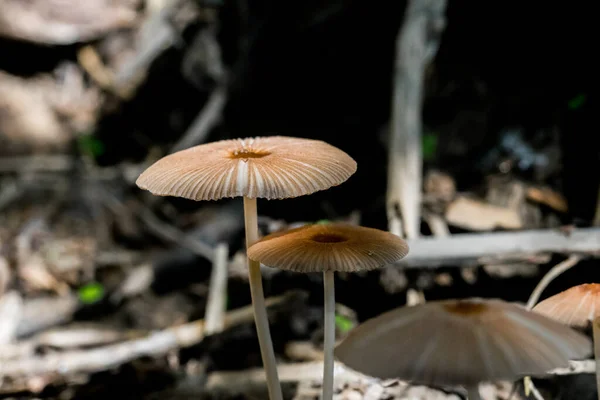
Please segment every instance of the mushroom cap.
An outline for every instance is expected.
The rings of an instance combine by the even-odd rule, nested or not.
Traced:
[[[537,304],[532,310],[566,325],[583,328],[588,327],[591,322],[600,316],[600,284],[591,283],[575,286],[548,298]]]
[[[357,164],[350,156],[341,150],[323,141],[281,136],[272,136],[218,141],[193,147],[165,156],[146,169],[135,182],[139,187],[159,196],[173,196],[196,200],[217,200],[222,198],[244,196],[251,198],[282,199],[306,195],[338,185],[347,180],[357,170]]]
[[[248,248],[247,253],[249,258],[268,266],[291,271],[308,273],[329,271],[354,272],[375,269],[399,260],[406,256],[409,249],[405,241],[396,235],[377,229],[338,223],[331,224],[315,224],[289,230],[274,233],[266,236]]]
[[[384,379],[397,378],[429,385],[475,385],[483,381],[512,380],[525,375],[533,376],[542,374],[552,369],[567,366],[570,359],[586,357],[591,351],[591,342],[587,337],[564,325],[517,305],[498,300],[475,299],[438,301],[393,310],[367,321],[351,331],[347,337],[335,350],[335,356],[349,367],[365,374]]]

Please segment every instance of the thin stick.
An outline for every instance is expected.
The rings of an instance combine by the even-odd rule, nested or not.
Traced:
[[[467,399],[470,400],[481,400],[481,396],[480,394],[478,385],[473,386],[467,387],[467,394],[468,392]]]
[[[216,246],[211,276],[205,316],[205,334],[208,335],[223,331],[224,324],[224,316],[226,309],[227,283],[228,273],[227,274],[228,260],[228,247],[226,243],[221,243]]]
[[[334,378],[334,361],[333,356],[335,341],[335,300],[334,275],[334,271],[326,271],[323,273],[324,281],[324,358],[323,381],[323,388],[322,400],[332,400],[333,396]]]
[[[527,305],[527,309],[532,309],[538,301],[542,293],[553,280],[566,271],[571,268],[575,265],[583,258],[579,255],[571,255],[570,257],[558,264],[551,268],[548,272],[540,281],[536,286],[529,298]]]
[[[113,368],[140,357],[155,357],[162,356],[174,349],[191,346],[201,342],[205,337],[204,320],[198,320],[150,333],[145,337],[133,339],[118,343],[89,349],[50,353],[43,355],[37,355],[11,360],[3,360],[0,364],[0,376],[14,379],[39,376],[58,377],[71,374],[82,373],[93,373]],[[224,324],[224,329],[251,322],[253,318],[253,310],[248,306],[230,311],[225,315]],[[266,303],[270,306],[278,305],[290,300],[289,295],[268,299]]]
[[[580,261],[581,257],[580,255],[571,255],[570,257],[551,268],[535,287],[527,302],[527,308],[532,309],[538,301],[542,293],[553,280],[560,275],[575,265]],[[523,378],[524,389],[526,396],[533,392],[537,399],[536,393],[540,394],[529,376]]]
[[[266,373],[267,383],[269,394],[271,400],[283,400],[282,393],[278,377],[277,366],[270,333],[269,328],[269,324],[265,304],[260,267],[260,263],[252,260],[248,259],[248,268],[250,288],[257,333],[264,368]],[[246,246],[249,247],[258,240],[257,204],[255,199],[244,197],[244,208],[246,239]]]
[[[596,361],[600,358],[600,318],[596,318],[593,322],[593,329],[594,353],[594,357]],[[600,363],[596,362],[596,378],[598,395],[598,399],[600,400]]]

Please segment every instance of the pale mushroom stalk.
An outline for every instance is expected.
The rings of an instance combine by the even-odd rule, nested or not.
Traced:
[[[283,398],[278,376],[277,366],[270,333],[262,283],[262,277],[259,262],[248,259],[248,266],[249,282],[257,333],[261,355],[266,375],[269,397],[272,400],[283,400]],[[257,199],[244,196],[244,209],[246,244],[247,248],[258,241]]]
[[[356,161],[343,151],[322,141],[282,136],[271,136],[225,140],[199,145],[167,155],[148,167],[135,181],[139,187],[159,196],[173,196],[196,201],[208,201],[238,197],[244,197],[246,240],[248,246],[258,240],[256,198],[263,198],[271,200],[299,197],[340,185],[356,172],[357,166]],[[259,260],[249,261],[249,280],[258,338],[271,400],[281,400],[282,396],[265,307]]]
[[[323,272],[324,282],[324,360],[323,383],[322,400],[332,400],[333,396],[334,378],[334,360],[335,330],[335,302],[334,279],[334,271],[328,270]]]
[[[596,379],[597,385],[598,397],[600,400],[600,317],[596,317],[592,322],[593,338],[594,353],[594,357],[596,362]]]
[[[306,273],[322,273],[324,282],[324,359],[322,393],[322,400],[332,400],[333,394],[334,372],[335,312],[334,276],[336,271],[354,272],[372,270],[402,259],[408,252],[408,247],[405,241],[392,233],[376,229],[337,223],[327,224],[313,224],[285,231],[276,232],[266,236],[248,248],[248,257],[267,266],[292,271]]]
[[[466,388],[467,390],[467,400],[482,400],[480,394],[478,385],[474,385]]]

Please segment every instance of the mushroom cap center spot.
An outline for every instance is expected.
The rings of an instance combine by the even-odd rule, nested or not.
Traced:
[[[258,158],[262,158],[267,156],[271,154],[271,152],[262,150],[241,149],[239,150],[234,150],[229,153],[229,158],[234,159],[241,159]]]
[[[313,242],[322,243],[337,243],[344,242],[348,240],[349,239],[339,234],[333,233],[319,233],[314,235],[310,238]]]
[[[481,314],[487,311],[488,307],[484,304],[480,303],[462,302],[458,302],[454,303],[448,304],[443,305],[444,309],[448,312],[455,315],[470,316],[474,315]]]

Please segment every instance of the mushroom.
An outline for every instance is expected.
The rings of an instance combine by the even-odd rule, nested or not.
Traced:
[[[532,310],[538,313],[570,326],[587,329],[592,326],[594,349],[594,355],[596,362],[596,376],[598,395],[600,400],[600,297],[600,284],[592,283],[578,285],[548,298],[536,305]]]
[[[334,364],[333,353],[335,338],[335,309],[334,272],[352,272],[372,270],[402,259],[408,252],[408,247],[405,241],[394,234],[376,229],[338,223],[309,225],[267,235],[248,249],[248,257],[267,266],[300,273],[322,272],[324,280],[324,349],[323,400],[331,400],[333,395],[333,378]]]
[[[139,187],[159,196],[174,196],[199,201],[243,196],[247,248],[258,239],[257,211],[256,198],[281,199],[306,195],[338,185],[347,180],[357,169],[356,162],[345,152],[323,141],[281,136],[273,136],[219,141],[197,146],[168,155],[157,161],[142,173],[136,182]],[[248,259],[249,279],[253,308],[262,359],[266,373],[270,399],[282,400],[266,310],[259,263]]]
[[[473,299],[436,301],[410,307],[404,307],[387,312],[367,321],[352,330],[346,338],[335,350],[335,356],[349,367],[365,374],[383,379],[396,378],[432,386],[443,385],[466,387],[470,400],[480,400],[478,386],[481,381],[512,380],[524,375],[538,375],[554,368],[567,366],[570,359],[583,357],[590,353],[591,343],[587,337],[566,326],[541,315],[529,311],[523,307],[495,299],[491,300]]]

